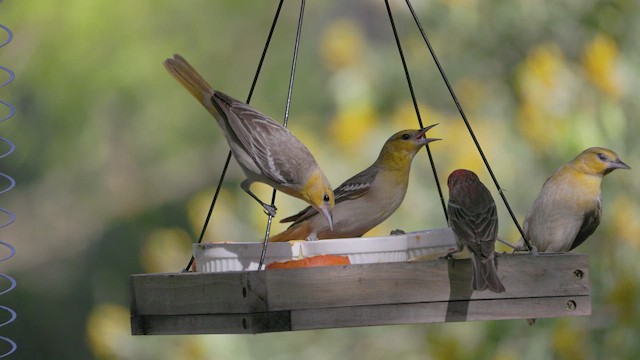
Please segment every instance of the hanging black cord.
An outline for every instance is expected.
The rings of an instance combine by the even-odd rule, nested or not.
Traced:
[[[447,88],[450,93],[463,120],[487,169],[510,215],[513,221],[521,235],[528,249],[532,251],[532,247],[529,241],[526,237],[504,194],[504,190],[500,186],[496,177],[493,172],[475,135],[461,106],[455,93],[435,53],[417,16],[411,4],[410,0],[405,0],[415,22],[418,27],[423,38]]]
[[[248,104],[252,97],[259,75],[261,71],[266,54],[281,10],[282,5],[284,0],[280,0],[267,38],[252,83],[246,102]],[[226,175],[232,154],[231,151],[229,151],[214,195],[204,223],[197,244],[201,243],[204,237],[208,224],[209,223],[222,186],[223,181]],[[192,255],[188,264],[183,271],[188,272],[192,265],[195,257]]]
[[[402,62],[413,104],[417,117],[420,128],[424,128],[418,105],[414,91],[410,75],[395,24],[388,0],[385,0],[385,3],[395,39]],[[425,146],[436,184],[439,194],[446,222],[448,223],[448,214],[446,210],[446,204],[441,186],[439,180],[433,157],[430,150],[429,143]]]
[[[292,92],[299,48],[305,4],[306,0],[301,0],[301,4],[294,47],[294,51],[292,63],[285,111],[283,125],[286,129],[288,122],[289,114]],[[266,227],[262,250],[258,267],[258,271],[262,269],[266,255],[271,226],[273,217],[269,215]],[[275,206],[276,190],[274,189],[272,194],[271,205]]]

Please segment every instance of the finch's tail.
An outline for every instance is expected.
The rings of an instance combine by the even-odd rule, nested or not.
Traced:
[[[292,240],[304,240],[310,235],[311,231],[310,225],[305,221],[298,224],[294,224],[284,231],[269,238],[269,242],[284,242]]]
[[[181,56],[177,54],[174,54],[173,58],[166,59],[163,63],[168,72],[208,110],[215,116],[219,113],[210,101],[215,91],[212,88],[192,66]]]
[[[504,286],[498,277],[497,272],[497,265],[494,256],[482,260],[473,255],[472,258],[473,269],[472,288],[479,291],[487,289],[497,293],[501,293],[505,291],[505,287]]]

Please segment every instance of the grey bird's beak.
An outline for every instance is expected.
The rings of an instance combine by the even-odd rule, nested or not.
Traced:
[[[436,123],[423,128],[415,135],[415,139],[421,144],[419,145],[425,145],[431,142],[440,140],[442,139],[436,138],[429,138],[425,137],[425,133],[429,130],[439,124]]]
[[[615,169],[632,169],[628,165],[619,159],[618,159],[615,161],[610,163],[608,167],[608,168],[612,170]]]
[[[323,215],[327,220],[329,225],[330,230],[333,231],[333,223],[332,212],[328,209],[326,207],[322,207],[320,210]]]

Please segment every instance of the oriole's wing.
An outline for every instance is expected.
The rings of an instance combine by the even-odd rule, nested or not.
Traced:
[[[239,144],[265,176],[279,184],[300,183],[307,170],[318,165],[307,147],[288,130],[267,116],[260,113],[248,105],[218,91],[215,91],[212,102],[223,116],[228,134]]]
[[[575,239],[571,245],[569,251],[575,248],[585,241],[595,231],[599,224],[601,219],[601,199],[599,199],[595,209],[584,214],[583,222],[577,234]]]
[[[366,194],[370,189],[373,182],[378,172],[377,164],[375,164],[352,177],[344,182],[334,190],[335,202],[336,207],[340,203],[346,201],[351,201],[359,198]],[[316,210],[310,206],[309,206],[298,213],[289,217],[285,218],[280,221],[282,223],[291,222],[298,223],[318,214]]]

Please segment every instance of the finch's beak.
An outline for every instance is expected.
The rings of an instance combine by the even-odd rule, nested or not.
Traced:
[[[333,231],[333,223],[332,212],[326,207],[321,207],[320,210],[323,215],[327,220],[329,225],[330,230]]]
[[[417,134],[415,135],[415,139],[417,140],[420,145],[425,145],[431,142],[440,140],[442,139],[436,138],[426,138],[425,135],[426,132],[437,125],[439,125],[436,123],[423,128],[419,130]]]
[[[609,163],[608,168],[609,169],[613,170],[616,169],[632,169],[628,165],[619,159],[616,160],[616,161]]]

